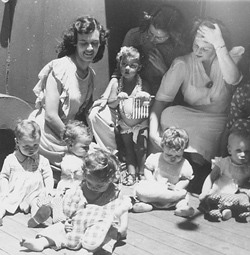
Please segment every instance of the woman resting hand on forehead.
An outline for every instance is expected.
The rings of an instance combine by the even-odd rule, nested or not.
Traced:
[[[177,57],[173,62],[170,68],[163,78],[155,99],[150,116],[150,129],[151,151],[161,151],[160,144],[162,130],[169,126],[176,126],[180,128],[185,128],[190,138],[189,146],[186,150],[190,155],[193,162],[202,165],[211,160],[218,152],[221,134],[227,119],[228,110],[234,90],[241,79],[241,74],[238,69],[237,64],[241,57],[244,51],[244,47],[235,47],[231,49],[231,45],[229,35],[224,25],[218,21],[211,19],[197,19],[194,24],[191,34],[193,34],[193,51],[185,56]],[[184,105],[170,106],[180,88],[184,99]]]

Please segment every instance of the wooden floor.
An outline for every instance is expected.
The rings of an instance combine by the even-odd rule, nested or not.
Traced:
[[[250,223],[239,223],[232,219],[225,222],[208,222],[197,209],[198,204],[198,200],[197,196],[191,196],[191,204],[196,210],[194,217],[188,220],[180,217],[174,216],[173,211],[159,210],[141,214],[129,213],[129,229],[127,239],[116,247],[113,254],[118,255],[172,255],[182,255],[186,254],[199,255],[203,254],[208,255],[216,255],[220,254],[231,255],[245,255],[250,254]],[[4,224],[0,229],[0,255],[32,255],[36,254],[53,255],[55,254],[60,255],[83,254],[81,250],[77,252],[65,249],[58,251],[47,249],[39,253],[29,252],[19,246],[19,241],[23,236],[28,237],[32,237],[42,229],[30,229],[26,227],[27,221],[30,216],[19,213],[13,216],[6,216],[4,219]],[[132,188],[123,187],[125,194],[132,194]]]

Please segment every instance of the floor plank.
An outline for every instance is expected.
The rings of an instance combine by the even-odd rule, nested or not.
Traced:
[[[250,246],[250,223],[238,223],[233,219],[223,222],[211,222],[207,221],[197,208],[199,201],[197,196],[191,196],[190,203],[195,209],[195,215],[190,219],[175,216],[172,210],[155,210],[151,212],[138,214],[129,212],[129,226],[127,239],[122,242],[118,243],[113,253],[115,255],[186,255],[198,255],[202,254],[211,255],[245,255],[249,254]],[[3,225],[0,229],[0,255],[34,255],[39,253],[34,252],[30,252],[19,246],[19,240],[23,237],[34,237],[41,229],[40,227],[35,229],[27,228],[27,222],[30,216],[22,213],[18,213],[15,215],[9,215],[4,218]],[[65,249],[59,251],[55,251],[51,249],[46,249],[38,254],[45,255],[82,255],[84,251],[72,251]],[[133,195],[133,187],[123,187],[122,188],[123,193],[129,195]],[[51,224],[51,220],[48,220],[47,225]]]

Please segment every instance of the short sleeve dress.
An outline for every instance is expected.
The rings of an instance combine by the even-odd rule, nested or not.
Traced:
[[[79,78],[76,73],[76,67],[70,57],[66,56],[59,59],[52,60],[42,69],[38,76],[40,81],[36,85],[33,90],[37,97],[36,102],[36,110],[32,112],[29,118],[34,120],[39,124],[42,133],[41,137],[40,150],[42,154],[48,158],[51,163],[57,162],[55,163],[61,162],[62,158],[67,150],[67,147],[62,142],[54,133],[52,129],[45,123],[45,102],[46,92],[47,80],[51,74],[61,89],[59,109],[59,116],[64,123],[71,119],[74,119],[77,113],[86,107],[90,101],[92,97],[94,86],[94,79],[95,75],[94,70],[90,67],[86,78],[84,79]]]
[[[169,126],[173,126],[185,129],[189,136],[189,147],[185,150],[188,152],[201,154],[208,162],[217,155],[219,149],[220,137],[224,129],[226,122],[231,99],[236,87],[228,84],[224,80],[219,65],[217,57],[213,61],[211,68],[210,76],[207,75],[203,66],[198,60],[194,53],[176,58],[172,64],[170,69],[164,76],[156,96],[156,100],[168,102],[172,102],[178,91],[181,87],[185,105],[180,107],[180,105],[168,107],[162,112],[160,123],[162,131]],[[244,50],[243,47],[235,47],[229,52],[235,63],[238,63]]]

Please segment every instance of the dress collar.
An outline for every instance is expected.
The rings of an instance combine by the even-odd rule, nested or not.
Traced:
[[[15,155],[19,162],[22,163],[27,159],[32,159],[35,163],[37,159],[38,161],[38,153],[37,153],[34,155],[30,157],[29,156],[25,156],[25,155],[21,153],[19,149],[18,148],[15,152]]]

